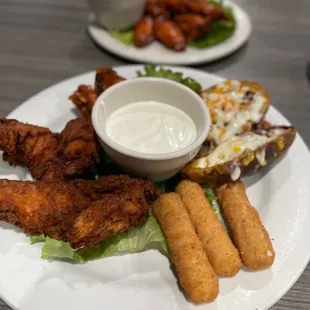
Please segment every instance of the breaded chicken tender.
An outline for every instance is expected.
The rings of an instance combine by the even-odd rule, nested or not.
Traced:
[[[66,182],[56,181],[39,181],[35,182],[27,181],[0,180],[0,220],[14,225],[21,228],[24,232],[33,235],[43,234],[51,238],[67,242],[75,249],[81,248],[85,249],[99,245],[101,241],[117,233],[126,231],[131,227],[145,222],[149,213],[148,200],[157,198],[156,186],[153,182],[141,179],[134,179],[124,175],[111,175],[94,180],[75,180]]]
[[[256,209],[251,205],[247,196],[245,186],[241,181],[235,182],[223,185],[216,190],[217,195],[223,211],[223,215],[230,227],[233,235],[234,240],[240,252],[243,263],[251,270],[260,270],[268,268],[273,264],[275,257],[275,253],[270,239],[268,233],[263,225]]]
[[[216,298],[219,292],[219,281],[216,274],[211,265],[205,252],[204,251],[192,224],[189,216],[184,204],[181,199],[180,195],[176,193],[167,193],[158,198],[153,205],[153,213],[159,221],[167,240],[169,248],[171,252],[171,257],[177,271],[180,283],[190,300],[197,304],[212,301]]]
[[[225,276],[233,276],[240,270],[242,263],[238,251],[234,245],[225,229],[217,217],[214,211],[206,198],[201,186],[197,183],[187,180],[183,180],[176,188],[176,192],[180,195],[185,205],[191,220],[201,242],[203,247],[207,254],[211,264],[217,274]]]

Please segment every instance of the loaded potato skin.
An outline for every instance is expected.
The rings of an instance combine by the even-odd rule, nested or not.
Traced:
[[[240,135],[225,141],[218,146],[206,156],[197,159],[185,167],[182,172],[184,177],[196,182],[209,185],[213,187],[238,180],[242,177],[254,174],[273,163],[276,160],[282,157],[287,151],[295,140],[296,134],[296,129],[292,126],[276,126],[265,130],[262,129]]]
[[[202,91],[200,94],[204,100],[210,112],[212,124],[212,126],[206,142],[211,142],[217,145],[223,141],[239,134],[250,131],[263,120],[270,106],[270,98],[267,89],[262,85],[256,82],[240,80],[227,80]]]

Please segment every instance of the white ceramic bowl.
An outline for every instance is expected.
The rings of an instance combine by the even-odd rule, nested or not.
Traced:
[[[178,172],[196,155],[207,136],[210,128],[210,116],[207,108],[201,97],[196,93],[179,83],[165,79],[159,78],[137,78],[119,83],[109,88],[99,96],[92,110],[92,120],[94,128],[99,138],[101,145],[107,154],[126,172],[136,176],[146,177],[158,182],[170,178]],[[169,104],[180,109],[190,116],[195,123],[197,132],[196,140],[190,145],[184,148],[174,152],[163,154],[146,154],[130,150],[115,142],[106,133],[105,125],[108,117],[116,110],[128,104],[140,101],[156,101]]]
[[[95,16],[97,21],[99,25],[108,29],[119,30],[124,30],[133,27],[139,20],[142,16],[144,11],[145,0],[113,0],[115,1],[107,0],[87,0],[89,6],[91,10]]]

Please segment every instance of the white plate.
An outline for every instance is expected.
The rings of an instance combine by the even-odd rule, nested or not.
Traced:
[[[109,258],[80,265],[75,265],[63,262],[48,262],[40,259],[40,244],[30,245],[29,240],[23,233],[6,224],[0,223],[0,296],[15,309],[26,310],[83,310],[87,309],[140,310],[183,310],[198,309],[185,300],[176,283],[176,279],[172,273],[167,259],[156,251],[149,251],[142,253]],[[249,197],[254,206],[258,209],[262,219],[273,240],[276,256],[275,262],[270,270],[259,272],[240,271],[236,277],[229,279],[220,278],[220,294],[215,302],[198,307],[202,310],[261,310],[268,309],[287,291],[300,275],[309,261],[310,253],[309,243],[310,229],[310,192],[310,170],[306,165],[310,160],[310,155],[302,139],[298,136],[286,157],[272,170],[266,174],[247,180]],[[27,101],[7,117],[35,124],[49,127],[53,130],[61,130],[67,121],[75,117],[74,109],[67,98],[79,84],[86,83],[92,84],[94,79],[94,71],[62,82],[45,90]],[[191,69],[174,68],[201,82],[204,88],[221,81],[220,77]],[[0,161],[0,177],[23,178],[28,176],[19,168],[9,167],[6,163]],[[271,108],[268,117],[270,121],[279,124],[290,124],[276,109]],[[128,78],[134,77],[139,66],[116,67],[118,73]]]
[[[224,1],[233,7],[234,12],[236,19],[236,27],[235,31],[231,37],[219,44],[209,48],[203,49],[187,48],[187,50],[182,52],[175,52],[166,48],[160,43],[156,42],[145,48],[137,48],[133,46],[127,46],[113,37],[104,29],[96,25],[92,16],[90,18],[88,28],[89,33],[96,43],[105,49],[114,54],[124,58],[142,63],[168,64],[175,65],[191,65],[206,62],[210,62],[228,55],[234,52],[246,42],[251,33],[252,27],[250,18],[246,12],[237,5],[228,1]]]

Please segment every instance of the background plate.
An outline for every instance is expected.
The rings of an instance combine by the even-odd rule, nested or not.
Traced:
[[[266,310],[279,299],[295,282],[309,261],[310,253],[309,243],[310,229],[310,216],[309,212],[310,200],[310,172],[306,165],[310,160],[310,155],[302,139],[298,136],[286,157],[271,171],[246,180],[250,200],[258,210],[264,223],[272,238],[276,254],[276,260],[271,269],[260,272],[250,272],[243,270],[235,277],[230,279],[220,278],[220,294],[215,302],[197,307],[186,301],[176,283],[176,279],[172,273],[167,258],[155,251],[108,258],[83,265],[76,265],[63,262],[50,262],[40,259],[41,244],[30,245],[28,237],[8,224],[0,223],[0,296],[15,309],[26,310],[83,310],[87,309],[140,310],[189,310],[193,309],[210,310]],[[81,83],[94,84],[94,71],[62,82],[43,91],[30,99],[13,112],[8,117],[48,127],[59,132],[68,120],[76,117],[76,112],[67,98]],[[172,68],[198,80],[205,88],[221,81],[220,77],[191,69]],[[22,168],[13,168],[0,161],[0,178],[23,179],[30,177]],[[275,124],[290,124],[276,109],[271,108],[268,114],[268,119]],[[136,76],[136,71],[143,67],[137,66],[125,66],[116,68],[119,74],[129,78]]]
[[[149,46],[144,48],[137,48],[133,46],[129,46],[124,44],[113,37],[104,29],[96,25],[96,24],[92,15],[90,15],[88,29],[90,35],[99,46],[116,55],[130,60],[142,63],[168,64],[175,65],[191,65],[206,62],[210,62],[226,56],[234,52],[245,43],[251,34],[252,28],[250,18],[246,12],[239,6],[229,1],[224,1],[233,7],[236,20],[236,29],[231,37],[219,44],[205,49],[187,48],[187,50],[182,52],[175,52],[165,48],[162,44],[155,42]]]

